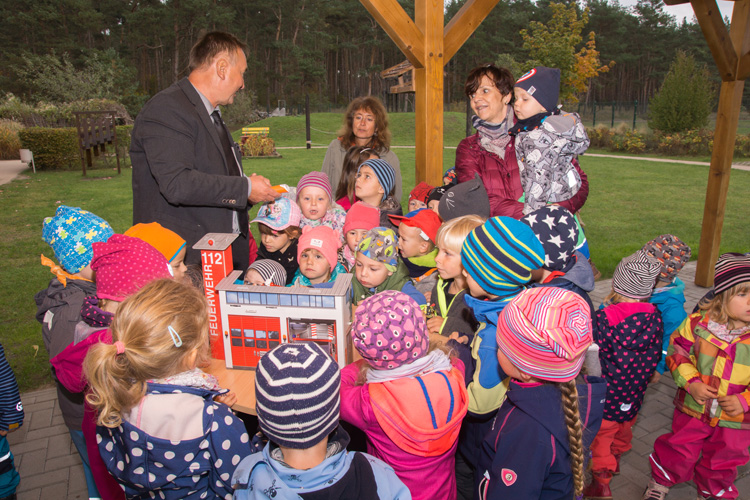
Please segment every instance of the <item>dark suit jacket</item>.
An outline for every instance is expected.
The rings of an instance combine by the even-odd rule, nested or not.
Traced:
[[[217,130],[199,95],[187,78],[183,78],[148,101],[138,115],[132,133],[130,153],[133,171],[132,181],[133,195],[133,223],[157,222],[179,234],[187,243],[186,264],[200,263],[200,254],[192,249],[193,245],[208,232],[232,233],[233,212],[238,212],[241,235],[233,248],[237,268],[247,268],[248,194],[248,183],[246,178],[240,176],[236,166],[225,158]],[[235,156],[242,157],[235,143]],[[244,257],[238,256],[244,243]]]

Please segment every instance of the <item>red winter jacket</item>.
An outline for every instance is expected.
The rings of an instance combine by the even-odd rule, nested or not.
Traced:
[[[457,148],[455,166],[458,182],[465,182],[473,179],[476,173],[478,173],[488,193],[490,205],[491,216],[508,216],[519,220],[523,215],[523,203],[518,201],[523,194],[518,165],[515,154],[514,137],[505,147],[505,161],[493,153],[487,151],[479,144],[479,134],[475,133],[461,141]],[[573,213],[577,213],[583,206],[587,198],[589,189],[587,177],[578,164],[577,159],[572,161],[581,178],[582,184],[578,192],[570,199],[557,203]]]

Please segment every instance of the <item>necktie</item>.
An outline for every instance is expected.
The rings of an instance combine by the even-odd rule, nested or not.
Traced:
[[[218,133],[229,169],[230,175],[237,175],[239,171],[238,170],[236,158],[232,147],[229,140],[229,133],[224,124],[223,120],[222,120],[218,110],[214,110],[211,115],[214,124]]]

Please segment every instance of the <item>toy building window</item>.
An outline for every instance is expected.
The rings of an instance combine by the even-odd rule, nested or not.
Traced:
[[[310,301],[311,296],[303,295],[298,295],[297,297],[298,305],[302,307],[309,307],[311,306]]]
[[[291,301],[292,295],[282,294],[279,297],[279,305],[284,306],[291,306],[292,304],[292,299]]]
[[[280,332],[278,331],[268,331],[269,343],[269,349],[272,349],[280,345]]]
[[[255,333],[256,340],[256,344],[255,347],[261,349],[267,349],[268,347],[268,342],[264,339],[266,339],[266,334],[267,332],[263,330],[256,330]]]
[[[229,304],[236,304],[238,303],[237,292],[229,292],[229,290],[226,294],[226,302]]]
[[[269,305],[278,305],[279,303],[279,298],[277,294],[265,294],[266,304]]]
[[[260,305],[261,303],[261,294],[259,293],[250,292],[250,293],[246,295],[249,295],[249,304],[254,305]]]
[[[244,332],[244,343],[245,347],[255,347],[254,331],[249,329],[245,329]]]
[[[323,296],[319,298],[323,299],[322,300],[322,307],[327,308],[335,308],[335,301],[334,297],[330,296]]]
[[[231,338],[231,342],[232,346],[237,347],[241,347],[242,345],[242,333],[240,329],[231,328],[230,332]]]

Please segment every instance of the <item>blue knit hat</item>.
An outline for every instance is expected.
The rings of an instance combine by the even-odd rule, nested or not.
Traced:
[[[359,166],[357,172],[358,174],[362,167],[367,166],[373,170],[380,184],[384,191],[383,200],[386,199],[390,192],[393,188],[395,183],[395,170],[387,161],[380,159],[368,159]]]
[[[484,224],[474,229],[467,237],[462,246],[461,255],[462,264],[471,277],[488,293],[508,300],[521,291],[525,285],[531,281],[531,271],[540,268],[544,265],[545,257],[544,249],[531,228],[519,221],[509,217],[498,216],[490,219]]]
[[[338,365],[321,347],[311,341],[279,345],[260,359],[255,372],[256,411],[261,429],[275,444],[294,449],[306,449],[320,442],[337,428],[340,412],[340,373]]]
[[[526,73],[517,80],[515,86],[524,90],[538,102],[548,113],[554,111],[557,107],[559,96],[561,73],[559,69],[540,66],[534,68]]]
[[[92,244],[96,242],[106,242],[113,234],[113,230],[106,221],[90,212],[79,208],[62,205],[57,208],[55,216],[45,218],[43,224],[43,240],[51,246],[60,265],[70,273],[76,273],[91,263],[93,257]]]
[[[573,215],[566,208],[556,205],[546,205],[520,218],[522,222],[530,227],[542,244],[546,254],[544,267],[551,271],[563,271],[573,257],[579,237],[578,227]]]

